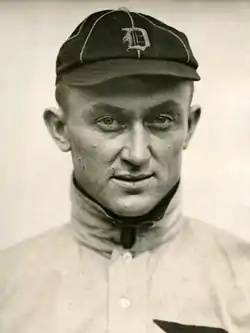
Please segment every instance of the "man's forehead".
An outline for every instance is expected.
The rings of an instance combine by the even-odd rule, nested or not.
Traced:
[[[177,80],[169,77],[151,76],[132,76],[112,80],[104,83],[89,87],[69,86],[61,82],[57,88],[56,94],[57,100],[61,106],[63,105],[72,109],[89,108],[93,105],[102,104],[108,104],[118,108],[133,109],[146,109],[165,102],[171,100],[184,106],[189,106],[192,97],[193,85],[193,81],[181,80]]]
[[[81,96],[79,99],[78,96],[71,96],[69,106],[70,104],[71,109],[82,110],[88,111],[89,113],[93,112],[95,113],[110,112],[122,114],[130,114],[134,111],[141,112],[146,112],[146,113],[154,111],[156,112],[160,110],[168,109],[175,110],[188,106],[188,99],[184,100],[175,96],[171,96],[164,94],[159,94],[152,96],[141,96],[140,94],[135,96],[119,96],[121,95],[113,96],[87,96]]]

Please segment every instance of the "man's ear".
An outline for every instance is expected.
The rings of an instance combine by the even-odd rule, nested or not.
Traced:
[[[50,134],[53,139],[61,150],[61,151],[66,152],[70,150],[71,148],[69,140],[68,140],[66,123],[64,111],[60,108],[59,109],[55,108],[46,108],[43,114],[43,118]]]
[[[188,129],[187,136],[184,143],[183,149],[187,149],[188,146],[191,139],[193,135],[200,118],[201,114],[201,108],[199,105],[195,105],[191,107],[189,111],[188,122]]]

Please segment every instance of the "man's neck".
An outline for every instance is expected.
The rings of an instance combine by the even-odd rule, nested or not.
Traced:
[[[169,240],[176,234],[182,225],[180,199],[180,180],[176,184],[158,204],[147,214],[130,218],[117,215],[111,212],[107,208],[103,207],[79,186],[73,176],[72,178],[72,189],[71,193],[72,203],[72,224],[74,233],[79,242],[108,256],[110,255],[115,247],[120,246],[126,249],[131,249],[131,251],[137,253],[152,249]]]

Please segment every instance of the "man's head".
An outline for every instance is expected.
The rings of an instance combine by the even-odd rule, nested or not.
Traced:
[[[58,75],[56,93],[59,109],[45,110],[44,117],[47,125],[52,136],[62,151],[71,151],[75,178],[79,187],[85,190],[90,196],[104,207],[117,215],[131,217],[144,215],[153,209],[165,196],[179,180],[181,171],[182,151],[187,148],[200,116],[200,107],[191,105],[193,90],[193,80],[198,80],[198,75],[192,67],[186,69],[182,76],[183,63],[178,69],[178,63],[169,62],[170,74],[167,69],[167,61],[163,60],[165,68],[165,75],[153,72],[154,65],[150,69],[150,74],[147,67],[142,73],[141,59],[137,59],[140,69],[139,73],[122,70],[117,72],[120,63],[124,59],[116,59],[117,63],[113,76],[107,75],[107,62],[100,72],[92,71],[91,85],[86,84],[83,65],[77,70],[76,68]],[[93,83],[96,73],[97,81]],[[81,85],[81,76],[84,81]],[[175,75],[171,72],[175,69]],[[147,45],[151,43],[146,40]]]

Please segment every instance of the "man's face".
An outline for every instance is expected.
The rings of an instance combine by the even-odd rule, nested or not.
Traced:
[[[148,213],[168,192],[177,182],[180,177],[182,154],[183,149],[186,148],[198,117],[189,117],[192,113],[190,109],[191,85],[185,81],[181,81],[146,77],[124,77],[119,79],[109,81],[88,89],[72,88],[67,93],[67,116],[65,122],[65,135],[69,143],[73,161],[75,178],[80,187],[81,187],[104,207],[121,216],[138,216]]]

